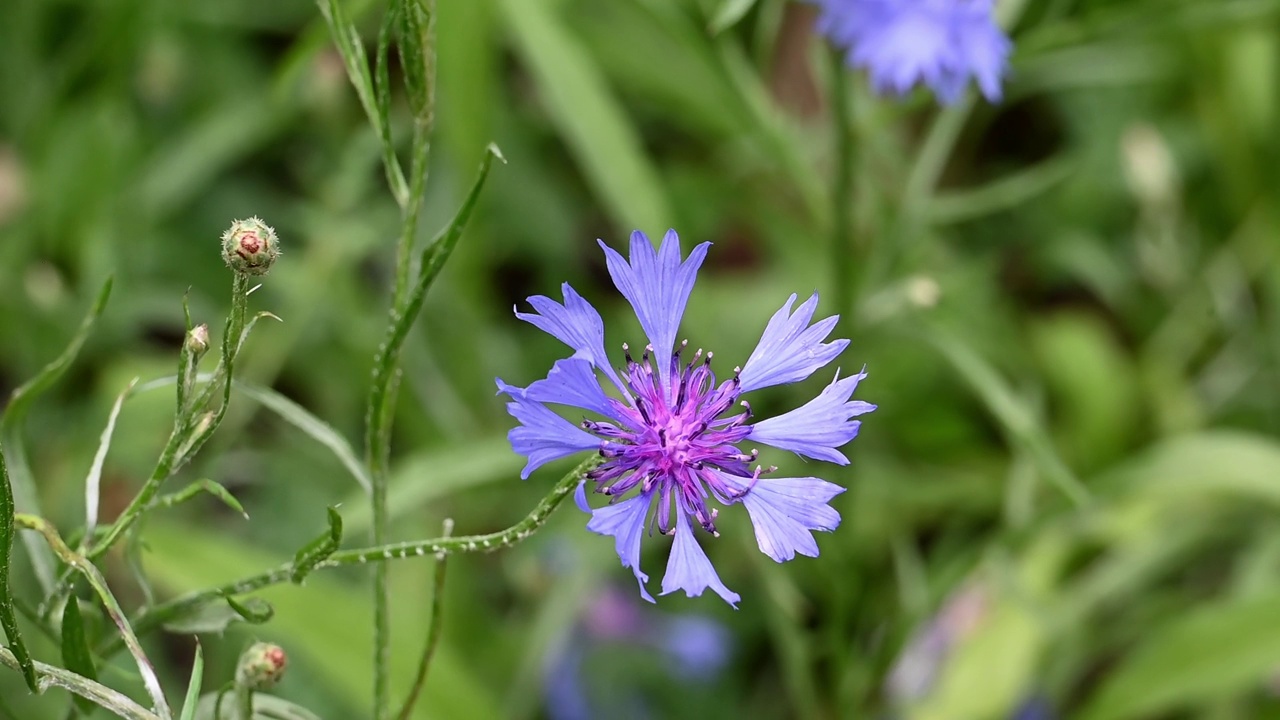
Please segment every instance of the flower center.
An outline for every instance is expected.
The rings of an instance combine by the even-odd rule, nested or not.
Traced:
[[[688,345],[682,343],[673,355],[666,375],[657,374],[651,361],[652,347],[647,347],[638,363],[623,345],[627,363],[621,375],[629,402],[617,404],[625,422],[619,424],[585,421],[583,427],[604,439],[600,451],[607,461],[587,475],[597,483],[597,492],[616,498],[639,486],[640,493],[658,493],[660,501],[656,522],[663,533],[671,531],[671,499],[677,503],[677,510],[689,515],[714,534],[715,511],[707,509],[708,488],[727,504],[726,496],[715,470],[742,476],[753,476],[747,465],[756,459],[756,451],[746,456],[735,445],[750,432],[745,424],[750,417],[750,407],[743,401],[744,413],[726,418],[719,418],[737,401],[740,390],[739,369],[735,369],[733,377],[718,384],[710,366],[713,354],[699,349],[682,368],[681,355]]]

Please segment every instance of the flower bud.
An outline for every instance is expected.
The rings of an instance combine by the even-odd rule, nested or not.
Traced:
[[[197,360],[208,350],[210,341],[209,332],[207,324],[201,324],[192,329],[187,335],[185,342],[187,351]]]
[[[224,260],[235,272],[250,275],[265,275],[270,269],[279,255],[278,240],[274,230],[255,216],[246,220],[236,220],[222,236],[222,252]]]
[[[278,645],[267,643],[255,643],[242,654],[238,662],[235,681],[238,686],[257,691],[264,691],[273,688],[281,679],[287,664],[287,657],[284,650]]]

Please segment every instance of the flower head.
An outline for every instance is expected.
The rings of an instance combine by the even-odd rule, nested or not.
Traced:
[[[848,65],[867,69],[876,92],[904,94],[919,83],[929,85],[943,104],[951,104],[959,99],[970,77],[974,78],[984,96],[993,103],[1001,98],[1001,85],[1012,43],[994,21],[992,0],[815,0],[820,6],[818,28],[832,43],[846,51]]]
[[[861,422],[852,419],[876,407],[850,398],[864,373],[836,379],[814,400],[783,415],[753,424],[750,406],[739,398],[750,390],[802,381],[830,362],[849,344],[847,340],[824,341],[839,318],[830,317],[811,324],[818,300],[816,293],[793,311],[794,294],[770,320],[753,354],[727,379],[719,380],[712,368],[713,354],[674,340],[696,275],[710,244],[702,243],[683,259],[676,233],[669,230],[657,251],[642,232],[632,233],[629,259],[601,243],[613,282],[634,308],[649,342],[638,354],[624,343],[625,366],[615,371],[604,349],[602,320],[593,307],[566,284],[563,304],[542,295],[528,298],[537,313],[517,315],[569,345],[574,356],[557,362],[546,378],[521,389],[498,380],[499,391],[509,396],[508,411],[522,423],[508,434],[514,449],[529,459],[521,477],[547,462],[587,450],[597,450],[604,459],[580,484],[575,498],[580,508],[593,514],[587,529],[615,538],[617,554],[639,581],[641,595],[652,602],[640,564],[641,539],[647,530],[673,536],[673,545],[661,587],[663,595],[680,590],[693,597],[710,588],[732,605],[740,598],[723,584],[695,538],[696,528],[718,537],[716,506],[746,505],[761,550],[778,562],[819,553],[812,530],[834,531],[841,518],[827,503],[844,488],[814,477],[776,478],[756,462],[758,451],[744,452],[738,445],[752,441],[839,464],[849,462],[838,449],[856,436]],[[548,408],[546,403],[577,408],[598,415],[575,426]],[[587,503],[586,482],[610,503],[593,511]]]
[[[279,255],[278,239],[274,230],[257,217],[235,221],[222,235],[222,252],[224,260],[235,272],[250,275],[263,275],[267,274]]]

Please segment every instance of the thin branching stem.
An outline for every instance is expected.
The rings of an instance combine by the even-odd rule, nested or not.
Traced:
[[[513,546],[526,539],[543,526],[552,513],[574,490],[585,474],[601,462],[600,456],[591,456],[561,478],[553,487],[523,519],[506,529],[493,533],[463,536],[447,536],[337,552],[316,566],[315,570],[431,555],[439,556],[465,553],[490,552]],[[134,619],[133,625],[139,633],[145,633],[204,604],[224,597],[242,595],[267,587],[291,581],[295,569],[293,563],[286,563],[262,573],[216,587],[190,593],[147,609]],[[104,647],[101,654],[108,656],[122,648],[118,637]]]
[[[51,523],[39,517],[18,514],[13,517],[17,527],[38,532],[43,537],[58,558],[72,568],[84,575],[89,584],[97,594],[108,614],[120,632],[123,642],[135,659],[145,687],[156,710],[162,718],[169,718],[171,714],[158,678],[123,610],[113,595],[100,571],[84,556],[76,553],[67,546]]]
[[[67,670],[36,661],[35,666],[39,691],[43,692],[51,687],[58,687],[81,697],[85,698],[127,720],[161,720],[160,716],[144,708],[126,696],[106,686]],[[19,669],[19,662],[7,648],[0,646],[0,664],[15,669]]]
[[[403,705],[397,716],[399,720],[409,720],[424,687],[431,663],[441,635],[442,622],[443,592],[446,575],[448,556],[443,554],[437,556],[433,579],[432,601],[428,618],[428,631],[424,648],[413,684]],[[445,519],[442,537],[447,538],[452,534],[453,524],[452,519]]]

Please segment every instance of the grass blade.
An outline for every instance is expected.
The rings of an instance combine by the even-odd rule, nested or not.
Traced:
[[[41,518],[25,515],[15,516],[16,524],[39,533],[59,558],[84,576],[99,598],[112,621],[116,625],[127,648],[135,660],[144,685],[156,711],[161,718],[168,720],[171,714],[153,665],[147,657],[125,613],[111,592],[101,572],[84,556],[76,553],[67,546],[52,524]]]
[[[30,690],[37,691],[37,682],[33,662],[20,634],[17,622],[14,603],[9,584],[12,545],[15,532],[15,505],[3,451],[0,447],[0,624],[3,628],[17,663]]]
[[[332,427],[290,399],[271,389],[242,382],[235,382],[236,391],[253,399],[330,450],[343,466],[366,492],[371,491],[372,484],[368,472],[356,455],[349,442]]]
[[[203,667],[204,663],[201,644],[197,640],[193,666],[187,693],[183,703],[180,720],[195,720],[196,712],[199,701],[202,683]]]
[[[34,479],[27,463],[19,426],[34,399],[58,380],[73,363],[89,334],[93,325],[104,309],[112,288],[113,278],[108,277],[77,331],[64,351],[44,368],[32,379],[14,391],[0,419],[0,447],[7,448],[9,477],[12,484],[14,512],[40,514]],[[52,590],[56,580],[52,552],[35,537],[24,538],[38,581],[46,594]]]
[[[709,25],[710,34],[716,35],[730,28],[741,20],[752,8],[757,0],[723,0],[720,5]]]
[[[97,681],[97,672],[88,643],[77,598],[72,597],[67,600],[63,610],[61,647],[64,664],[67,669],[91,680]],[[93,703],[83,698],[77,697],[73,699],[76,706],[82,713],[89,714],[94,707]]]
[[[534,78],[552,119],[591,187],[597,189],[614,222],[624,230],[641,229],[651,232],[667,229],[673,222],[670,206],[657,170],[646,156],[639,134],[607,85],[588,52],[556,15],[554,3],[506,0],[502,4],[509,30],[516,40],[519,51]]]
[[[84,535],[86,544],[90,541],[97,526],[99,509],[100,485],[102,470],[112,439],[118,417],[122,409],[124,402],[141,378],[134,378],[117,398],[109,415],[107,424],[101,436],[99,446],[85,482],[86,525]]]

